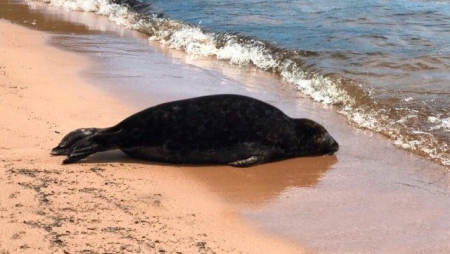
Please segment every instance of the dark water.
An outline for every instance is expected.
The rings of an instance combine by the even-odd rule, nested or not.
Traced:
[[[369,129],[389,137],[398,146],[415,152],[444,165],[450,165],[450,5],[445,1],[414,0],[410,1],[341,0],[337,1],[278,1],[256,0],[234,1],[195,0],[175,1],[147,0],[143,3],[131,0],[110,2],[106,1],[91,1],[51,0],[48,4],[74,10],[89,11],[108,16],[111,20],[128,28],[149,34],[149,39],[192,54],[219,59],[239,66],[248,65],[278,74],[283,81],[291,84],[316,101],[332,105],[339,112],[347,117],[349,122],[359,127]]]

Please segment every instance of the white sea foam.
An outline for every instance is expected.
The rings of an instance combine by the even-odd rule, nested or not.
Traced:
[[[91,12],[101,15],[108,16],[110,20],[127,28],[141,31],[144,30],[151,35],[150,40],[157,41],[171,48],[182,50],[189,54],[211,57],[228,61],[232,64],[241,65],[252,64],[261,69],[279,71],[283,79],[296,85],[301,91],[310,96],[316,101],[328,104],[347,104],[353,100],[347,93],[331,80],[320,75],[311,75],[303,70],[294,62],[289,60],[282,62],[274,57],[266,47],[265,43],[254,40],[243,40],[234,35],[224,35],[225,44],[218,46],[215,33],[206,33],[200,28],[172,20],[153,17],[151,20],[145,19],[125,6],[111,3],[107,0],[43,0],[50,5],[68,10]]]
[[[436,117],[429,117],[428,122],[436,124],[428,131],[416,130],[406,124],[409,121],[418,121],[419,116],[417,111],[408,109],[395,109],[403,112],[404,115],[397,120],[394,120],[388,117],[388,111],[384,109],[374,110],[359,108],[352,108],[344,107],[339,113],[345,115],[350,122],[359,127],[365,128],[382,134],[392,139],[397,147],[426,155],[430,158],[437,161],[443,165],[450,166],[450,148],[445,141],[440,141],[430,132],[437,129],[446,131],[450,131],[450,118],[441,119],[440,116]]]
[[[313,75],[309,78],[310,74],[302,70],[295,62],[289,60],[285,60],[281,65],[281,70],[280,74],[284,80],[291,83],[296,85],[299,90],[308,95],[312,97],[315,101],[324,103],[325,104],[338,104],[345,105],[350,108],[354,103],[354,99],[344,90],[337,85],[336,81],[332,81],[331,79],[324,77],[320,75]]]
[[[442,119],[440,115],[436,116],[428,117],[428,121],[431,123],[435,124],[434,126],[429,129],[431,130],[442,130],[446,132],[450,132],[450,117]]]
[[[415,98],[411,97],[409,97],[404,99],[403,100],[403,101],[408,102],[413,100]]]

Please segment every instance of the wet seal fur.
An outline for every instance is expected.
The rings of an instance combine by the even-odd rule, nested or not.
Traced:
[[[135,158],[160,162],[186,164],[226,164],[239,167],[244,167],[267,162],[302,156],[313,156],[329,154],[334,154],[340,146],[321,125],[309,119],[292,119],[275,107],[259,100],[244,96],[236,95],[212,95],[165,103],[146,109],[127,118],[115,126],[108,128],[83,128],[72,131],[64,137],[57,147],[51,150],[52,155],[68,155],[62,163],[73,163],[94,153],[115,149],[119,149],[130,156]]]

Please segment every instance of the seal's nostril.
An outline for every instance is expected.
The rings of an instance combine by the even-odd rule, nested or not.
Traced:
[[[329,141],[329,145],[332,146],[337,142],[330,136]]]
[[[335,152],[339,150],[339,145],[335,140],[332,146],[331,145],[333,152]]]
[[[329,144],[328,150],[329,148],[329,153],[327,153],[331,155],[334,154],[337,150],[338,152],[339,146],[335,139],[330,136],[332,135],[327,135],[328,141],[328,146]]]

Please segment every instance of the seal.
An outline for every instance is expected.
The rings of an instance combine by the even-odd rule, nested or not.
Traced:
[[[72,131],[64,137],[57,147],[52,149],[51,155],[67,155],[64,164],[76,162],[92,154],[109,150],[119,149],[128,155],[134,158],[167,163],[188,164],[226,164],[238,167],[245,167],[267,162],[302,156],[313,156],[329,154],[334,154],[340,147],[323,126],[309,119],[292,119],[274,106],[253,98],[239,95],[222,94],[194,98],[170,102],[151,107],[128,117],[118,124],[109,128],[83,128]]]

